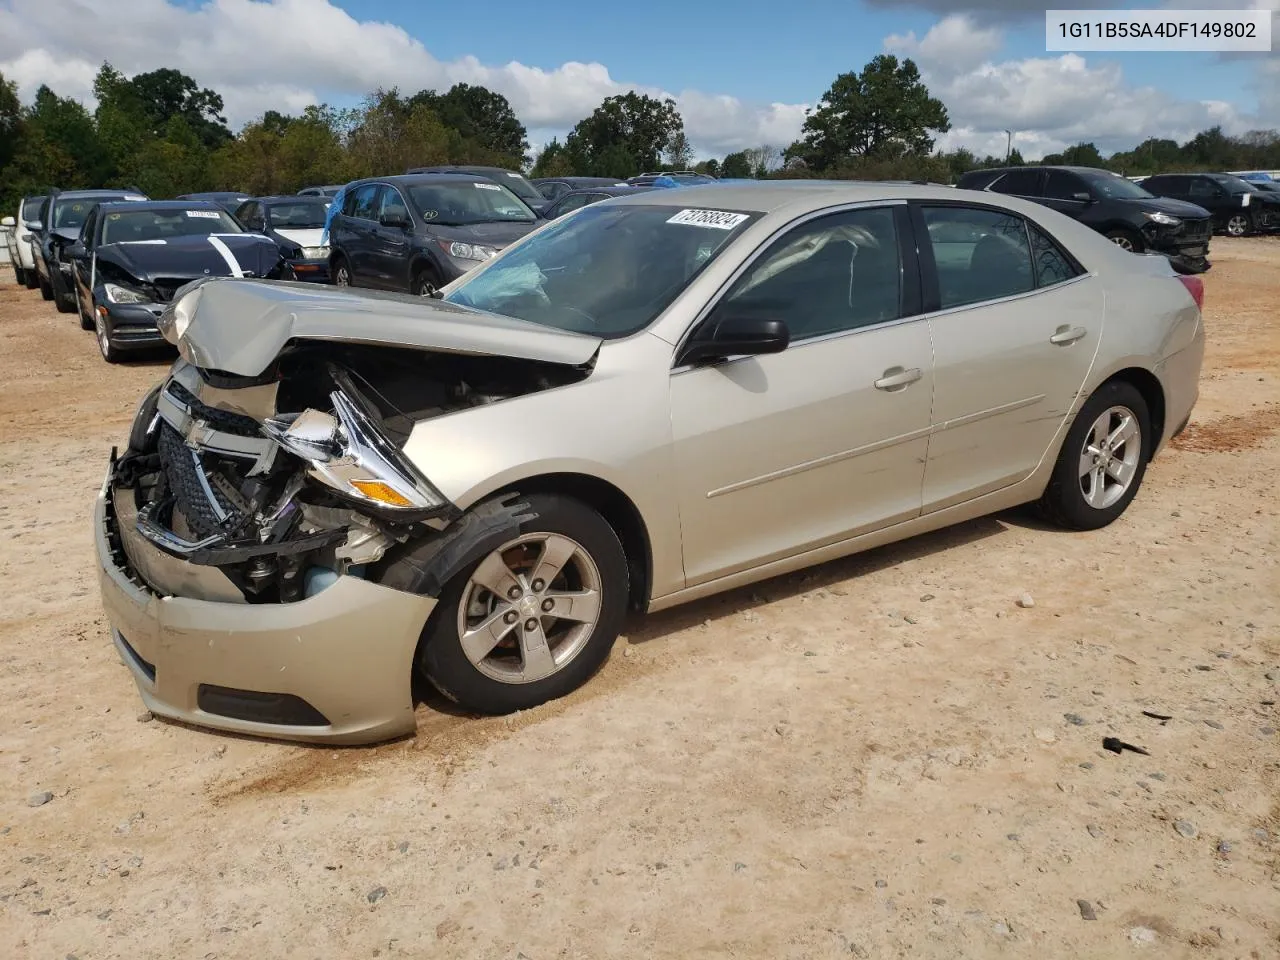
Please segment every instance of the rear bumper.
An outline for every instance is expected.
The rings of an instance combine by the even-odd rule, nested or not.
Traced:
[[[310,598],[295,603],[248,604],[217,568],[197,567],[163,553],[140,536],[131,524],[117,522],[110,469],[94,508],[94,533],[102,599],[117,650],[132,674],[145,705],[157,715],[222,730],[277,739],[344,744],[370,743],[411,733],[415,728],[411,681],[416,643],[436,601],[347,576]]]
[[[1201,319],[1193,340],[1181,350],[1165,358],[1156,372],[1164,389],[1166,405],[1164,429],[1156,452],[1185,429],[1198,399],[1200,378],[1205,348],[1204,326]]]

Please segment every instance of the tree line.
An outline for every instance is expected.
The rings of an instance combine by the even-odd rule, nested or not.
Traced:
[[[1024,162],[1016,149],[1007,157],[978,156],[966,149],[935,151],[936,138],[952,129],[946,106],[928,91],[913,60],[879,54],[861,70],[840,74],[807,115],[799,139],[786,147],[765,144],[693,164],[693,150],[674,100],[631,92],[607,98],[561,140],[555,138],[531,158],[526,129],[505,97],[482,86],[460,83],[443,92],[424,90],[406,96],[396,88],[376,90],[355,107],[310,106],[294,117],[271,109],[235,134],[226,123],[222,96],[175,69],[165,68],[128,77],[105,62],[94,80],[95,109],[41,86],[30,103],[21,103],[14,84],[0,76],[0,204],[9,211],[22,195],[62,188],[133,186],[156,198],[206,190],[240,190],[253,195],[294,192],[302,187],[399,172],[416,165],[471,163],[526,170],[533,176],[583,175],[625,178],[647,171],[691,168],[726,178],[801,177],[951,181],[968,170]],[[1101,167],[1131,176],[1181,170],[1280,169],[1280,132],[1264,129],[1231,137],[1215,126],[1184,142],[1152,137],[1132,149],[1104,156],[1094,143],[1080,143],[1039,162]]]

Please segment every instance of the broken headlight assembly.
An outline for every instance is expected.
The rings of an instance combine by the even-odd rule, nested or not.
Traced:
[[[435,513],[449,507],[448,501],[400,452],[343,391],[335,390],[330,395],[334,410],[333,415],[310,408],[298,414],[271,418],[263,422],[264,431],[286,450],[310,464],[309,476],[337,493],[361,503],[395,511]]]

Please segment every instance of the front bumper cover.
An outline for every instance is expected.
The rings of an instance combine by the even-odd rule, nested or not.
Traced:
[[[411,683],[414,655],[421,632],[437,601],[345,575],[313,597],[295,603],[248,604],[218,570],[176,560],[145,540],[131,524],[119,524],[114,502],[113,467],[109,469],[95,505],[95,542],[103,603],[119,656],[130,670],[146,707],[158,715],[220,730],[278,739],[345,744],[371,743],[411,733],[415,726]]]

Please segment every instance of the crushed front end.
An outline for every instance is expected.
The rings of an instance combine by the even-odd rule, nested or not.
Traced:
[[[1189,274],[1205,273],[1211,265],[1208,259],[1209,248],[1212,235],[1212,222],[1210,218],[1179,218],[1166,215],[1158,215],[1160,219],[1149,217],[1143,229],[1145,243],[1148,249],[1165,255],[1177,271]]]

